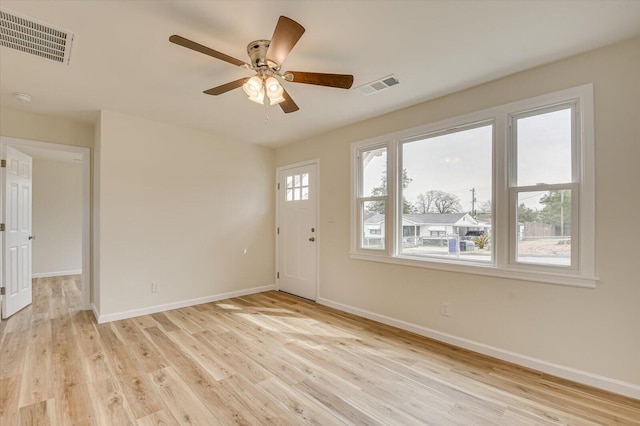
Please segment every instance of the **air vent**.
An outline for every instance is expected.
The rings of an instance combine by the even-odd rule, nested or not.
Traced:
[[[369,95],[375,93],[385,90],[399,83],[399,81],[394,75],[390,75],[374,81],[358,87],[357,86],[356,90],[365,95]]]
[[[0,10],[0,46],[7,47],[48,59],[61,63],[69,64],[72,43],[74,37],[72,33],[66,31],[47,24],[35,21],[31,19],[6,10]]]

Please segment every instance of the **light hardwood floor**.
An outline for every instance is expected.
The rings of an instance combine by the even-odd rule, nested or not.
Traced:
[[[453,347],[281,293],[269,292],[98,325],[90,312],[79,311],[79,276],[34,280],[34,304],[0,324],[0,425],[161,425],[270,424],[515,425],[640,425],[640,402],[582,386]]]

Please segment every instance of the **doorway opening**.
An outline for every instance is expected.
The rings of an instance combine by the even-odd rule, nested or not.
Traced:
[[[9,149],[16,150],[32,158],[32,168],[34,172],[33,205],[33,220],[35,220],[30,237],[33,251],[31,259],[28,264],[33,281],[45,279],[65,280],[74,283],[80,292],[80,305],[83,310],[90,309],[91,300],[90,269],[90,152],[89,148],[4,137],[0,137],[0,146],[3,158]],[[0,201],[2,208],[2,221],[6,221],[6,193]],[[6,300],[2,300],[2,317],[6,318]],[[6,173],[3,173],[3,188],[7,180]],[[6,254],[2,252],[2,259],[5,263]]]

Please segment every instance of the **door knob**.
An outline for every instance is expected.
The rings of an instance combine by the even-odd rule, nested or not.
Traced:
[[[31,235],[27,238],[30,240],[32,240],[36,239],[36,236],[35,235]]]
[[[314,242],[315,240],[315,238],[314,237],[310,237],[309,240],[309,241]]]

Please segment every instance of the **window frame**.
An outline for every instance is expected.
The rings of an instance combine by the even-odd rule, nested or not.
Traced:
[[[355,249],[360,253],[368,253],[369,255],[378,256],[382,255],[391,256],[390,237],[391,231],[388,225],[387,216],[393,214],[390,210],[392,206],[390,194],[390,188],[393,188],[395,184],[395,169],[391,170],[392,164],[391,158],[392,156],[386,142],[363,145],[361,149],[357,147],[352,157],[355,162],[355,167],[352,167],[352,182],[353,180],[353,171],[356,170],[356,180],[355,185],[352,185],[352,199],[356,198],[357,221],[356,230],[358,234],[355,243]],[[386,194],[382,196],[363,196],[364,176],[361,158],[363,152],[371,151],[385,147],[387,156],[386,172],[387,186]],[[364,232],[364,218],[362,204],[368,201],[383,201],[385,205],[385,221],[383,227],[385,232],[380,234],[384,237],[384,247],[381,249],[376,249],[366,248],[362,246]]]
[[[426,268],[547,283],[594,288],[598,279],[595,273],[595,172],[593,84],[580,86],[526,99],[352,143],[351,148],[351,258]],[[397,171],[402,169],[402,143],[422,137],[461,130],[479,125],[492,121],[494,134],[492,158],[493,195],[492,200],[492,262],[467,262],[436,257],[402,255],[399,244],[402,240],[402,226],[400,212],[402,194]],[[514,134],[515,119],[561,108],[571,104],[573,108],[573,134],[571,182],[538,186],[517,187],[515,177],[517,162]],[[571,230],[572,250],[571,267],[516,262],[517,194],[531,190],[544,191],[551,189],[571,189],[572,195]],[[383,197],[359,197],[362,186],[359,153],[382,147],[387,147],[387,194]],[[360,203],[365,198],[385,198],[385,250],[362,249],[360,240],[363,227]]]
[[[508,127],[509,135],[507,148],[509,155],[507,167],[508,171],[509,213],[510,224],[509,229],[509,255],[508,263],[511,268],[553,273],[560,270],[577,271],[579,267],[580,239],[580,225],[579,221],[580,213],[580,175],[581,165],[579,160],[581,131],[580,130],[580,111],[577,99],[573,99],[568,101],[508,114]],[[571,204],[571,257],[569,266],[551,265],[521,262],[517,260],[517,233],[517,211],[518,207],[517,198],[520,193],[533,192],[540,192],[570,189],[572,197]],[[562,110],[568,107],[571,111],[571,178],[570,182],[546,184],[526,185],[519,186],[517,182],[517,163],[518,159],[517,150],[518,143],[517,120]],[[574,233],[574,228],[579,231]]]

